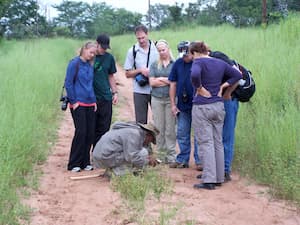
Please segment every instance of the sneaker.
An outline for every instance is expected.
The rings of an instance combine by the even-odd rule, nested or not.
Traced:
[[[93,170],[93,166],[91,165],[87,165],[84,169],[85,171],[89,171]]]
[[[225,173],[224,178],[225,182],[227,182],[231,181],[231,178],[230,173]]]
[[[74,169],[73,167],[71,171],[74,172],[80,172],[81,170],[81,168],[79,167],[74,167]]]
[[[189,168],[189,165],[187,164],[176,162],[172,163],[169,165],[169,168]]]

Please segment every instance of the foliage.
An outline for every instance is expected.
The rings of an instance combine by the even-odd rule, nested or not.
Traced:
[[[130,207],[137,210],[143,210],[145,201],[151,195],[152,195],[159,200],[162,194],[170,192],[171,186],[171,181],[166,177],[161,175],[159,169],[155,168],[153,169],[149,169],[137,175],[129,174],[119,177],[113,175],[112,184],[113,189],[119,192],[123,198],[127,200]]]
[[[3,35],[5,31],[3,26],[1,24],[2,17],[4,16],[5,12],[7,9],[9,5],[11,0],[1,0],[0,3],[0,41],[1,39],[1,38]]]
[[[264,184],[270,185],[273,194],[279,197],[291,200],[300,205],[300,141],[299,136],[300,130],[300,79],[299,75],[300,67],[300,48],[300,19],[299,14],[293,14],[279,24],[270,26],[265,29],[259,27],[238,29],[227,25],[212,27],[197,26],[191,27],[184,26],[177,30],[165,30],[150,33],[150,39],[156,39],[163,38],[167,40],[174,51],[178,42],[182,40],[205,40],[211,48],[222,51],[251,69],[257,85],[257,91],[250,103],[240,104],[236,134],[236,149],[234,165],[234,169],[243,175],[247,175]],[[1,113],[0,124],[0,180],[0,224],[18,224],[18,218],[26,216],[26,211],[19,202],[19,191],[22,187],[31,185],[26,178],[32,176],[33,166],[39,164],[45,160],[50,146],[55,139],[56,122],[60,115],[58,98],[68,60],[73,57],[75,50],[79,45],[77,41],[62,39],[37,39],[29,41],[0,41],[0,68],[1,74],[0,97],[4,100],[0,106]],[[139,195],[132,194],[133,202],[137,199],[147,198],[147,194],[159,198],[166,190],[164,181],[143,185],[138,182],[144,182],[142,177],[133,177],[135,183],[141,190]],[[119,63],[123,63],[127,51],[136,40],[133,34],[112,37],[111,43],[114,55]],[[155,178],[159,181],[163,176],[152,175],[149,179]],[[132,192],[136,187],[131,187]]]
[[[170,12],[168,9],[169,6],[164,4],[160,4],[160,3],[158,4],[150,5],[150,8],[147,15],[146,16],[146,21],[149,21],[149,16],[150,14],[151,22],[152,26],[151,27],[153,26],[159,29],[162,25],[166,23],[166,22],[170,17]]]
[[[68,61],[75,54],[75,46],[80,46],[74,41],[61,39],[51,40],[35,40],[31,41],[3,41],[0,46],[0,72],[1,70],[0,97],[4,100],[0,106],[1,113],[0,124],[0,147],[1,151],[0,158],[0,224],[8,224],[6,225],[18,224],[18,217],[24,219],[28,216],[28,211],[19,203],[20,191],[24,187],[35,185],[30,177],[34,175],[33,167],[43,162],[48,154],[50,146],[54,143],[57,126],[57,121],[60,115],[60,109],[58,100],[61,86],[65,75],[66,66]]]
[[[77,2],[66,0],[65,0],[59,5],[54,6],[54,8],[56,8],[58,12],[58,17],[56,17],[54,21],[57,26],[60,27],[67,27],[70,32],[72,37],[78,37],[78,38],[87,36],[85,34],[87,29],[86,28],[87,23],[90,21],[89,14],[85,12],[90,9],[90,8],[89,4],[82,2]]]
[[[39,36],[44,35],[46,31],[46,26],[47,26],[45,17],[41,16],[38,12],[38,8],[37,1],[33,0],[29,0],[23,1],[13,0],[10,4],[6,11],[1,19],[0,24],[4,33],[10,38],[18,38]]]
[[[223,51],[251,70],[257,85],[257,91],[250,103],[240,103],[236,133],[236,147],[234,168],[242,174],[249,176],[261,183],[269,185],[273,194],[281,198],[292,200],[300,206],[300,141],[299,136],[300,130],[300,79],[299,74],[300,68],[299,59],[300,45],[300,14],[292,14],[278,24],[273,24],[266,28],[233,28],[232,26],[224,25],[212,28],[199,26],[183,27],[177,30],[166,30],[150,33],[150,38],[154,40],[161,38],[167,39],[172,49],[176,51],[176,45],[183,40],[205,40],[212,49]],[[124,62],[125,51],[132,46],[133,39],[131,43],[127,43],[129,36],[119,36],[112,39],[113,53],[118,56],[118,61]]]
[[[201,0],[191,3],[180,4],[176,2],[174,5],[158,4],[151,5],[146,15],[131,12],[121,8],[114,8],[104,2],[90,4],[81,1],[67,0],[63,0],[60,4],[54,5],[58,12],[57,16],[49,21],[38,13],[37,0],[16,1],[18,0],[2,0],[0,4],[0,37],[5,33],[12,38],[30,38],[38,36],[42,36],[51,37],[55,35],[60,36],[76,38],[94,38],[101,33],[106,33],[110,35],[121,35],[132,31],[136,25],[143,23],[148,24],[149,28],[157,30],[165,28],[179,29],[183,25],[188,26],[192,24],[213,25],[219,25],[223,23],[228,23],[237,27],[256,26],[262,24],[261,5],[261,0]],[[300,2],[297,0],[272,0],[267,2],[267,17],[268,24],[277,23],[284,18],[292,11],[299,11],[300,7]]]
[[[115,9],[103,2],[101,3],[94,3],[90,6],[89,4],[81,2],[63,1],[60,5],[54,6],[59,12],[59,14],[55,21],[56,26],[63,28],[68,28],[68,31],[63,35],[68,35],[69,32],[69,37],[88,38],[95,38],[98,34],[103,33],[107,33],[111,35],[122,34],[131,30],[137,25],[141,23],[142,15],[138,13],[133,13],[128,11],[124,9]]]

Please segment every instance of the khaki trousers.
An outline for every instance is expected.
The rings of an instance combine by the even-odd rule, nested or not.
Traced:
[[[203,172],[202,177],[203,183],[220,183],[224,182],[224,152],[222,140],[222,133],[225,113],[224,106],[223,102],[214,102],[216,103],[201,105],[193,105],[192,114],[192,125],[194,129],[196,138],[198,142],[199,146],[199,154],[200,160],[203,164]]]

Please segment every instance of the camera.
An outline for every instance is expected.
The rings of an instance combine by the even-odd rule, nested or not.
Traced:
[[[148,84],[149,82],[148,78],[143,75],[143,74],[140,73],[136,75],[135,79],[138,84],[142,87]]]
[[[182,96],[182,101],[183,103],[187,103],[189,100],[186,90],[184,90]]]
[[[67,96],[61,96],[60,101],[62,102],[61,105],[61,110],[65,111],[67,108],[69,101]]]

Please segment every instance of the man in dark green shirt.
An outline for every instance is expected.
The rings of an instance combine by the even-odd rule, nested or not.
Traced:
[[[117,89],[116,82],[113,74],[117,72],[114,57],[106,50],[110,48],[110,38],[106,34],[102,34],[97,37],[97,54],[95,58],[94,67],[94,91],[96,96],[97,102],[96,121],[96,125],[94,143],[94,147],[99,140],[110,128],[112,116],[112,104],[117,104],[118,100],[117,93]]]

